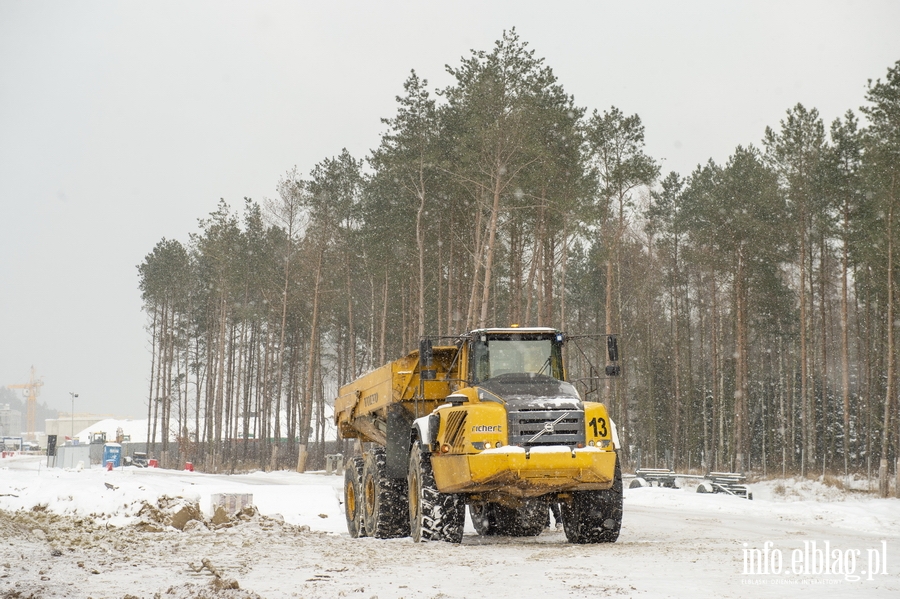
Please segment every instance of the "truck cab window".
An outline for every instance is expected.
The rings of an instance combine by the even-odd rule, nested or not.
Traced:
[[[490,336],[474,340],[472,350],[472,369],[474,381],[479,382],[506,374],[540,374],[559,379],[562,375],[560,346],[550,338],[532,335],[526,336],[507,335]]]

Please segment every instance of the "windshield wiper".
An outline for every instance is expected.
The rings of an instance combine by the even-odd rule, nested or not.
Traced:
[[[551,362],[551,357],[548,357],[537,374],[540,375],[544,374],[544,369],[549,369]]]

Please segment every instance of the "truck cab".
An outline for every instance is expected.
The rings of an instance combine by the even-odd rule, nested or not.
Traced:
[[[563,334],[554,330],[485,329],[473,332],[469,341],[469,378],[472,384],[478,384],[503,375],[516,374],[541,375],[560,380],[565,380],[562,357]]]

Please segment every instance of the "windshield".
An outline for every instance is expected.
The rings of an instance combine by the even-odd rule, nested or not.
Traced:
[[[525,373],[546,376],[562,380],[563,376],[560,343],[556,342],[553,337],[546,334],[495,334],[481,336],[473,341],[471,370],[475,384],[501,375]]]

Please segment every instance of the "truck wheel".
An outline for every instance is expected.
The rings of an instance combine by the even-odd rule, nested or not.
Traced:
[[[469,511],[473,524],[478,534],[484,536],[536,536],[542,532],[549,522],[549,513],[545,514],[547,507],[543,502],[530,502],[518,510],[494,503],[480,502],[469,503]]]
[[[538,500],[527,501],[520,509],[514,511],[514,524],[512,534],[515,536],[538,536],[549,524],[549,510],[548,506],[544,501]]]
[[[409,519],[407,511],[406,481],[391,479],[385,476],[386,466],[386,456],[383,448],[379,447],[367,452],[364,463],[362,479],[365,530],[371,536],[378,538],[393,538],[409,535]]]
[[[431,458],[419,442],[414,442],[410,455],[408,482],[408,499],[410,532],[414,541],[441,540],[454,543],[461,543],[464,525],[465,505],[458,495],[441,493],[437,490],[432,471]]]
[[[363,518],[364,510],[363,503],[362,480],[364,464],[363,458],[357,456],[349,459],[345,469],[344,494],[344,505],[348,531],[352,538],[367,537]]]
[[[619,535],[622,518],[622,480],[620,467],[617,459],[613,484],[609,490],[573,492],[571,502],[562,505],[564,531],[569,542],[583,544],[588,543],[615,542]]]
[[[496,504],[484,502],[474,502],[469,504],[468,508],[473,525],[478,534],[484,536],[493,536],[498,534],[498,527],[497,518],[495,510]]]
[[[499,535],[520,537],[525,536],[538,536],[549,523],[549,512],[547,504],[541,500],[531,500],[526,502],[518,509],[495,504],[488,506],[493,509],[495,523],[495,534]]]

